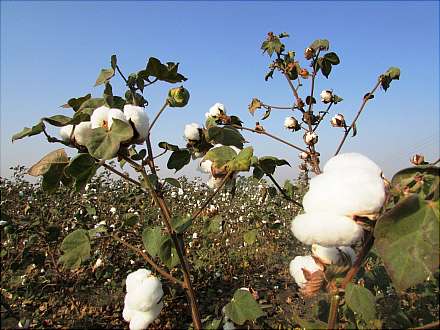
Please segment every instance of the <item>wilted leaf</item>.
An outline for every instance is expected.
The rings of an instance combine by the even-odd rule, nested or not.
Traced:
[[[159,80],[165,81],[171,83],[175,83],[185,81],[188,79],[178,72],[177,73],[178,69],[179,63],[169,62],[168,61],[166,65],[161,63],[161,61],[154,57],[150,57],[147,65],[146,69],[138,72],[137,76],[145,80],[148,80],[150,76],[157,78]]]
[[[348,306],[352,311],[360,315],[364,321],[375,320],[376,316],[375,298],[371,291],[364,287],[354,284],[350,283],[346,286],[345,293],[345,299]]]
[[[177,145],[175,145],[165,142],[159,142],[158,146],[163,149],[172,151],[176,151],[180,149]]]
[[[103,84],[107,82],[114,76],[115,72],[113,68],[109,68],[111,69],[102,69],[95,83],[95,87],[96,86]]]
[[[64,168],[69,162],[67,155],[64,149],[58,149],[51,152],[45,156],[39,161],[30,168],[27,173],[33,176],[38,176],[43,175],[48,172],[49,169],[52,164],[60,165]]]
[[[63,253],[59,260],[67,268],[76,268],[80,266],[80,264],[90,256],[90,238],[88,234],[87,230],[82,229],[78,229],[66,236],[63,241],[61,245],[61,249]]]
[[[249,112],[253,115],[257,109],[260,109],[262,105],[260,100],[256,98],[253,98],[251,102],[248,107]]]
[[[329,41],[325,39],[318,39],[314,41],[309,47],[315,50],[325,50],[325,51],[329,49]]]
[[[260,317],[265,315],[265,314],[259,305],[254,299],[252,295],[249,291],[239,289],[236,290],[232,299],[230,303],[225,306],[225,315],[230,318],[233,322],[237,324],[242,325],[248,320],[253,321]]]

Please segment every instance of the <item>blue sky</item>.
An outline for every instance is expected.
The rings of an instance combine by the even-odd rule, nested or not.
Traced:
[[[432,161],[439,156],[439,2],[355,1],[299,2],[213,2],[71,2],[65,1],[35,2],[1,1],[1,176],[10,176],[9,167],[18,164],[30,166],[46,153],[60,146],[47,144],[41,135],[10,143],[13,134],[37,122],[40,117],[69,112],[58,107],[68,99],[90,93],[100,97],[103,88],[92,86],[100,69],[107,67],[111,54],[117,54],[120,66],[127,74],[144,68],[149,56],[153,56],[165,61],[180,61],[180,71],[189,78],[185,86],[192,94],[187,108],[167,110],[152,133],[155,144],[163,140],[183,146],[183,125],[192,122],[204,123],[204,114],[214,102],[224,102],[230,114],[238,115],[251,128],[256,120],[247,111],[247,105],[254,96],[269,104],[286,105],[291,104],[291,93],[285,81],[278,76],[268,82],[263,80],[270,58],[261,54],[260,46],[268,31],[291,33],[291,37],[285,40],[288,49],[296,50],[301,63],[305,65],[301,53],[316,38],[329,38],[331,50],[339,54],[342,63],[334,69],[329,80],[319,77],[317,91],[331,88],[345,100],[333,109],[351,119],[359,108],[361,98],[374,84],[378,75],[394,65],[401,68],[401,81],[394,81],[388,92],[379,91],[360,118],[358,136],[349,140],[343,150],[365,153],[380,165],[388,176],[408,164],[411,155],[418,151]],[[297,177],[298,152],[264,137],[247,134],[245,138],[253,144],[257,155],[274,155],[288,160],[293,168],[283,167],[277,174],[280,179]],[[319,147],[323,162],[334,152],[343,132],[322,123]],[[282,126],[286,111],[274,111],[270,119],[262,123],[267,130],[294,143],[302,143],[302,135],[287,132]],[[150,103],[148,110],[151,118],[161,106],[171,85],[160,83],[147,89],[145,95]],[[198,175],[193,164],[177,174]],[[124,93],[123,86],[120,82],[114,84],[114,92]],[[307,81],[302,91],[304,99],[309,89]],[[158,165],[165,165],[166,156]],[[161,175],[170,174],[165,168]]]

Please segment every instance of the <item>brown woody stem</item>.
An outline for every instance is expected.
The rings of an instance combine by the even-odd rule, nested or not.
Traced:
[[[336,324],[337,320],[338,309],[340,298],[341,297],[337,294],[335,294],[331,296],[331,302],[330,306],[329,317],[327,327],[327,329],[335,329]]]

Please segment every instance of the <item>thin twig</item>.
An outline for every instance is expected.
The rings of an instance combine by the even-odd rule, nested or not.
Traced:
[[[178,279],[174,277],[169,273],[154,262],[148,255],[138,248],[123,240],[115,234],[111,234],[112,239],[113,238],[120,243],[138,254],[159,273],[165,278],[169,280],[171,282],[175,284],[177,284],[183,287],[184,283]]]
[[[149,135],[154,125],[158,119],[159,117],[166,108],[168,105],[168,101],[165,102],[165,103],[156,115],[151,124],[149,127],[147,134],[148,135]]]
[[[293,199],[287,195],[285,191],[284,190],[273,177],[271,174],[266,174],[269,178],[274,184],[281,193],[282,194],[284,198],[298,206],[302,208],[303,208],[303,205]]]
[[[435,165],[440,162],[440,158],[438,159],[434,162],[433,162],[428,165]]]
[[[349,133],[356,123],[359,117],[368,101],[371,97],[372,96],[374,96],[374,93],[381,83],[381,79],[378,79],[377,83],[376,84],[372,90],[364,96],[363,101],[357,114],[352,123],[346,131],[341,141],[340,142],[338,147],[335,153],[335,157],[339,153]]]
[[[115,174],[136,185],[142,188],[143,187],[141,183],[140,182],[133,179],[130,176],[123,173],[115,169],[111,166],[105,163],[101,165],[104,167]]]
[[[325,111],[320,118],[318,122],[313,129],[313,132],[315,132],[320,124],[323,120],[326,115],[328,114],[331,107],[331,106],[335,103],[331,102],[330,103]]]
[[[153,159],[156,159],[160,157],[166,153],[167,153],[168,150],[166,150],[161,153],[153,157]]]

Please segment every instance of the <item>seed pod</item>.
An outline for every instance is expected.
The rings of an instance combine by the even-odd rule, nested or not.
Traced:
[[[346,126],[345,122],[345,118],[344,118],[343,114],[336,114],[331,120],[331,125],[334,127],[344,127]]]
[[[318,135],[316,133],[312,132],[306,132],[304,135],[304,142],[308,145],[313,145],[317,143],[318,141]]]
[[[304,54],[306,60],[310,60],[314,55],[315,53],[314,49],[313,49],[309,47],[305,49]]]
[[[286,117],[284,122],[284,126],[288,129],[295,131],[298,131],[301,127],[297,119],[293,117]]]
[[[300,159],[304,160],[308,160],[310,156],[309,153],[303,152],[302,151],[299,155]]]
[[[186,89],[182,86],[179,87],[170,89],[167,100],[170,107],[182,107],[186,106],[189,100],[190,96],[190,95],[187,89]]]

